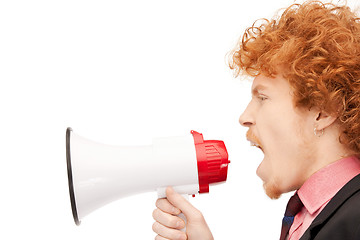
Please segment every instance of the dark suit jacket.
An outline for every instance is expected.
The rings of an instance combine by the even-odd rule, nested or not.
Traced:
[[[360,174],[355,177],[342,188],[330,201],[315,219],[300,239],[301,240],[360,240]]]

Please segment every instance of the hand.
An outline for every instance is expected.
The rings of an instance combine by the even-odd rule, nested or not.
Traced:
[[[211,232],[201,212],[193,206],[179,194],[174,191],[170,186],[166,190],[167,199],[158,199],[156,203],[157,209],[155,209],[153,213],[153,217],[156,221],[153,225],[153,231],[158,234],[155,239],[156,240],[214,240]],[[186,233],[180,230],[185,227],[185,222],[180,218],[176,216],[182,212],[184,214],[187,220],[186,227]]]

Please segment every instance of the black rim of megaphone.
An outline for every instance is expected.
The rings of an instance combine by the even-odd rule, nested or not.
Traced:
[[[80,225],[80,223],[77,212],[75,197],[74,192],[73,179],[72,175],[71,158],[70,145],[70,141],[71,133],[72,129],[69,127],[66,132],[66,149],[67,167],[68,179],[69,191],[71,203],[73,217],[76,225]]]

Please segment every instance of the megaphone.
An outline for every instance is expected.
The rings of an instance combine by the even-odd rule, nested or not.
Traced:
[[[227,151],[223,141],[215,140],[204,140],[202,134],[192,130],[188,135],[176,137],[153,138],[152,145],[138,146],[113,146],[95,142],[82,137],[74,133],[71,128],[67,128],[66,135],[66,154],[69,190],[72,210],[74,220],[77,226],[85,216],[99,208],[115,200],[132,195],[153,191],[157,191],[159,198],[166,197],[165,190],[167,186],[173,186],[175,190],[181,194],[193,195],[199,193],[209,193],[209,185],[226,181],[229,161]]]

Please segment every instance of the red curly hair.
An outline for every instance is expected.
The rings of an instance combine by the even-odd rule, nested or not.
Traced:
[[[294,91],[294,100],[295,106],[308,108],[317,107],[329,113],[337,116],[341,127],[339,139],[349,149],[360,155],[360,19],[346,6],[339,6],[329,3],[325,4],[319,1],[308,1],[302,4],[294,4],[289,7],[278,17],[271,20],[263,19],[255,21],[252,27],[247,29],[237,47],[231,52],[229,65],[234,71],[236,76],[246,74],[254,77],[260,74],[273,77],[280,72],[289,82]]]

